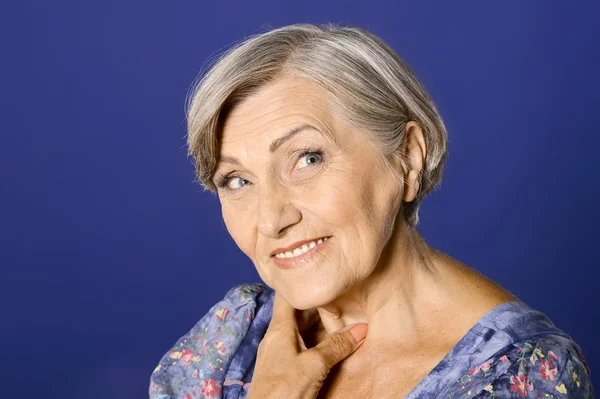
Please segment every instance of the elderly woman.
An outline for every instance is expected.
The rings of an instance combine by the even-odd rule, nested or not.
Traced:
[[[409,67],[380,39],[361,28],[299,24],[276,29],[251,37],[222,56],[197,84],[188,108],[189,151],[196,161],[198,178],[204,187],[218,194],[226,227],[240,249],[251,259],[264,284],[245,284],[233,288],[164,356],[151,376],[150,398],[454,398],[473,397],[588,398],[593,396],[588,370],[579,346],[544,315],[476,271],[426,244],[417,231],[419,205],[440,182],[448,148],[447,133],[438,111]]]

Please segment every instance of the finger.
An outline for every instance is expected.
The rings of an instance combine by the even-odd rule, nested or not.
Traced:
[[[274,298],[273,309],[272,322],[279,323],[284,323],[288,325],[297,325],[296,314],[296,309],[283,298],[282,295],[276,292]]]
[[[303,338],[300,333],[301,332],[296,331],[297,345],[298,352],[301,352],[307,350],[307,347]]]
[[[367,323],[360,323],[348,326],[337,331],[332,334],[313,348],[309,349],[305,352],[316,352],[324,362],[328,371],[334,366],[354,352],[363,343],[367,333],[368,327]]]
[[[267,332],[270,332],[271,334],[276,333],[280,335],[279,340],[283,340],[289,343],[296,342],[296,339],[298,328],[296,316],[296,309],[291,306],[280,294],[276,292],[274,297],[273,308],[273,313]]]
[[[307,349],[299,330],[298,319],[304,320],[309,318],[309,314],[300,313],[279,294],[276,292],[274,297],[273,308],[273,314],[267,332],[270,336],[277,335],[276,341],[283,347],[292,348],[299,352]]]
[[[327,331],[331,331],[335,332],[345,327],[344,321],[339,317],[334,319],[333,314],[319,307],[320,320],[321,319],[323,325]]]

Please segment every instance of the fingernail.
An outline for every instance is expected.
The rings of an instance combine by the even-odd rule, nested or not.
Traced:
[[[360,342],[362,340],[366,337],[368,329],[368,324],[364,323],[360,323],[350,329],[350,332],[353,336],[356,342]]]

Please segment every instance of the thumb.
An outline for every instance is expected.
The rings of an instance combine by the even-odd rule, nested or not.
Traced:
[[[368,330],[368,324],[364,323],[359,323],[347,326],[336,331],[314,347],[308,350],[317,352],[324,361],[328,371],[334,366],[354,352],[363,342]]]

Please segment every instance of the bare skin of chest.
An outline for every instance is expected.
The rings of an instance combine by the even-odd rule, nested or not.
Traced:
[[[441,347],[439,348],[423,348],[412,351],[395,350],[391,349],[381,351],[379,356],[360,354],[361,349],[332,368],[319,393],[318,399],[329,399],[362,397],[367,398],[405,398],[431,370],[443,359],[450,347]],[[318,331],[316,335],[304,337],[306,342],[312,344],[318,342],[323,338],[324,331]]]
[[[425,370],[417,371],[413,369],[408,369],[404,371],[398,370],[395,366],[392,373],[385,373],[389,375],[376,376],[369,372],[362,373],[362,375],[356,375],[344,374],[337,365],[330,373],[319,393],[318,399],[367,398],[381,399],[394,398],[394,399],[406,397],[428,373],[431,370]]]
[[[458,276],[454,278],[447,277],[449,286],[468,287],[468,290],[462,290],[459,296],[450,296],[447,308],[440,311],[435,321],[427,329],[433,332],[427,336],[421,335],[419,341],[409,342],[385,342],[366,349],[364,345],[358,348],[356,352],[332,368],[318,395],[318,399],[357,398],[404,398],[419,384],[452,349],[476,322],[485,314],[499,304],[518,299],[510,293],[483,276],[465,267],[457,269]],[[320,321],[302,334],[307,347],[313,347],[328,336]]]

